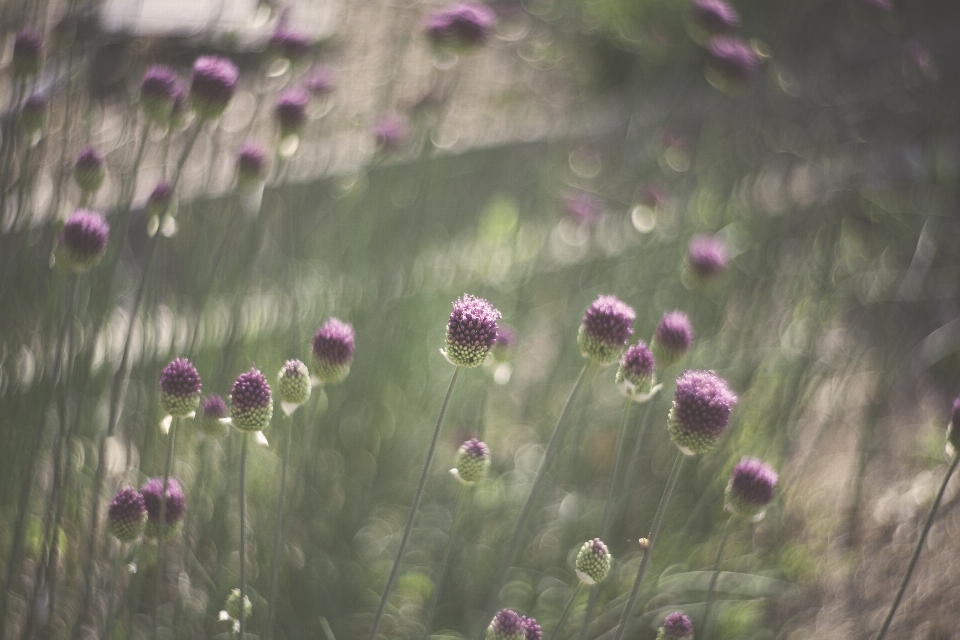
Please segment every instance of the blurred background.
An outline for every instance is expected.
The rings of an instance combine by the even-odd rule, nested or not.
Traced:
[[[312,333],[330,315],[354,323],[357,355],[346,381],[320,390],[288,421],[276,410],[267,441],[250,452],[248,487],[249,634],[264,636],[283,446],[292,437],[275,638],[365,638],[396,551],[451,368],[440,353],[452,301],[466,292],[489,299],[520,336],[508,360],[465,371],[456,389],[411,542],[380,633],[388,638],[473,637],[489,621],[486,596],[550,434],[582,362],[575,338],[584,311],[598,294],[614,294],[637,309],[633,338],[649,339],[663,312],[681,308],[690,316],[697,337],[681,365],[658,372],[663,391],[631,412],[626,447],[633,452],[608,540],[615,566],[600,590],[592,638],[611,639],[675,453],[665,428],[676,377],[685,367],[718,371],[740,396],[729,433],[714,451],[689,463],[671,504],[630,635],[651,640],[666,611],[701,612],[725,516],[722,491],[741,455],[761,456],[781,472],[778,493],[764,520],[735,526],[725,553],[714,637],[730,639],[870,638],[881,625],[946,468],[945,430],[960,374],[960,227],[957,215],[960,166],[960,6],[944,0],[736,0],[737,24],[708,27],[685,0],[495,0],[496,26],[479,47],[432,47],[423,25],[444,3],[410,0],[259,2],[246,0],[4,0],[0,5],[0,106],[3,110],[0,306],[0,561],[5,581],[3,635],[10,638],[150,637],[156,570],[155,544],[118,546],[102,526],[106,504],[118,488],[162,474],[166,450],[157,390],[160,369],[176,355],[191,356],[208,392],[226,396],[235,377],[255,364],[271,379],[289,357],[309,361]],[[599,532],[624,402],[609,366],[588,378],[499,602],[552,629],[577,583],[571,563],[581,543]],[[160,626],[164,638],[228,637],[232,625],[218,616],[238,579],[238,433],[211,436],[183,422],[172,466],[187,495],[187,519],[166,551]],[[958,638],[960,585],[955,577],[960,478],[952,480],[890,637],[934,639]],[[144,70],[161,62],[187,78],[196,57],[227,56],[241,69],[238,89],[223,117],[200,129],[194,116],[168,128],[146,126],[136,104]],[[107,260],[81,277],[63,268],[52,252],[63,221],[81,202],[104,213],[113,226]],[[466,493],[451,545],[451,519],[462,488],[449,473],[459,444],[472,436],[489,443],[493,463],[488,477]],[[686,264],[687,244],[695,234],[717,235],[731,259],[725,272],[704,282]],[[311,89],[305,128],[296,136],[279,136],[273,107],[281,92],[299,86]],[[265,185],[252,193],[236,189],[236,153],[249,140],[269,150]],[[45,39],[43,70],[26,81],[13,69],[14,37],[28,25]],[[106,156],[105,185],[88,199],[71,179],[75,157],[89,143]],[[185,159],[171,210],[152,215],[147,197]],[[271,35],[284,28],[304,34],[309,48],[293,57],[270,47]],[[48,102],[40,127],[22,132],[22,103],[35,94]],[[431,630],[424,625],[447,545],[452,549]],[[578,638],[587,598],[583,592],[560,637]],[[743,50],[723,58],[710,30],[731,32]]]

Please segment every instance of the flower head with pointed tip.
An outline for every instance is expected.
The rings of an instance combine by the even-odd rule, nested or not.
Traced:
[[[132,542],[136,540],[142,535],[147,518],[147,511],[143,495],[134,488],[128,487],[119,491],[110,502],[107,515],[108,529],[112,535],[122,542]]]
[[[498,612],[494,617],[490,623],[487,630],[486,640],[527,640],[521,617],[512,610],[505,609]]]
[[[178,357],[167,365],[162,371],[159,382],[161,407],[167,414],[177,418],[186,416],[197,409],[201,393],[201,379],[195,367],[189,360]]]
[[[714,236],[704,235],[696,235],[690,241],[688,246],[687,261],[694,274],[702,279],[708,279],[720,274],[727,268],[727,253],[723,242]]]
[[[575,563],[576,572],[579,579],[587,585],[592,585],[603,581],[610,571],[612,558],[607,547],[598,537],[584,543],[577,555]]]
[[[74,212],[67,220],[57,242],[58,253],[63,256],[71,268],[78,272],[87,270],[97,264],[105,253],[110,231],[109,225],[99,212],[81,209]]]
[[[498,330],[497,322],[502,315],[487,301],[465,293],[463,296],[453,303],[453,310],[448,321],[445,343],[446,347],[445,354],[448,360],[457,366],[474,367],[481,365],[495,344]]]
[[[238,429],[245,432],[261,431],[269,425],[273,410],[273,403],[271,390],[266,378],[260,371],[253,366],[250,371],[240,374],[234,383],[231,392],[231,399],[230,412],[233,425]]]
[[[653,385],[656,366],[656,360],[645,342],[641,340],[635,345],[630,346],[624,353],[621,358],[615,381],[619,391],[627,398],[635,401],[651,393]]]
[[[636,316],[634,309],[612,295],[600,295],[586,311],[578,335],[578,342],[582,355],[600,364],[609,364],[620,358],[627,341],[633,333],[632,324]]]
[[[778,481],[778,474],[774,469],[759,459],[744,456],[739,463],[735,466],[725,492],[726,509],[741,517],[749,519],[756,519],[761,516],[765,508],[772,499],[774,490]]]
[[[483,442],[473,437],[461,445],[456,456],[455,469],[457,477],[466,484],[472,484],[481,480],[485,476],[490,465],[490,454],[489,447]]]
[[[174,108],[177,96],[185,92],[180,78],[172,68],[162,65],[152,65],[146,72],[141,82],[140,91],[140,105],[147,117],[153,121],[165,124],[169,122]]]
[[[292,359],[285,362],[278,375],[278,388],[280,396],[282,402],[294,405],[301,405],[307,401],[311,393],[311,386],[310,373],[306,365],[298,359]]]
[[[186,512],[185,496],[178,478],[171,477],[167,479],[166,492],[166,503],[164,515],[165,527],[164,538],[168,539],[174,535]],[[143,484],[140,491],[143,497],[148,516],[145,532],[148,537],[158,538],[163,484],[164,479],[160,477],[153,477]]]
[[[341,382],[349,373],[355,349],[355,335],[353,325],[335,318],[329,318],[317,331],[314,336],[312,346],[314,373],[319,380],[325,384],[335,384]]]
[[[190,99],[198,116],[203,119],[214,119],[220,117],[225,111],[236,90],[239,74],[237,67],[228,59],[215,56],[202,56],[195,61],[192,72],[190,92]]]
[[[679,310],[674,310],[664,314],[656,329],[651,345],[652,350],[658,364],[667,367],[677,363],[688,352],[694,336],[693,328],[687,315]]]
[[[737,396],[730,389],[726,382],[712,371],[700,371],[686,370],[677,379],[677,386],[673,403],[668,416],[668,428],[671,439],[678,448],[687,455],[702,454],[711,451],[727,429],[731,412],[737,401]]]

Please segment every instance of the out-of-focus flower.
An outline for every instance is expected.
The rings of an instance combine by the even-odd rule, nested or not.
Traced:
[[[269,425],[273,410],[273,401],[270,387],[265,376],[254,367],[248,372],[240,374],[234,383],[231,392],[231,399],[230,412],[233,425],[238,429],[245,432],[261,431]]]
[[[162,371],[159,382],[161,408],[169,415],[176,417],[184,417],[195,411],[198,407],[201,393],[201,380],[196,368],[189,360],[178,357],[167,365]]]
[[[656,358],[657,363],[666,368],[675,364],[687,353],[694,337],[694,333],[688,315],[678,310],[674,310],[664,314],[656,329],[651,345],[652,351]]]
[[[110,230],[107,222],[99,212],[81,209],[74,212],[67,220],[57,242],[57,250],[71,268],[78,272],[87,270],[97,264],[103,256],[106,250]]]
[[[218,437],[224,435],[225,430],[225,426],[221,421],[228,417],[228,411],[226,403],[220,395],[216,394],[210,394],[200,400],[199,419],[197,423],[202,431],[209,435]]]
[[[146,72],[141,83],[140,92],[140,105],[147,117],[154,121],[164,124],[170,123],[177,97],[184,94],[184,88],[177,74],[173,69],[163,65],[152,65]]]
[[[688,264],[695,275],[702,279],[709,279],[723,272],[727,267],[727,254],[726,249],[722,241],[714,236],[704,235],[696,235],[689,241],[687,256]]]
[[[27,135],[32,135],[40,131],[46,123],[48,107],[48,100],[42,93],[36,92],[27,97],[22,103],[20,111],[19,125]]]
[[[434,46],[449,48],[462,51],[471,49],[486,43],[497,21],[496,13],[489,7],[483,4],[474,2],[456,2],[430,15],[426,21],[425,30],[427,37]]]
[[[725,91],[735,93],[740,91],[753,82],[758,73],[760,65],[760,59],[749,43],[731,36],[718,36],[711,39],[707,47],[708,55],[707,69],[708,77],[712,84]]]
[[[741,22],[738,12],[728,3],[724,0],[693,0],[690,7],[690,13],[691,21],[702,30],[712,35],[727,33],[738,28]]]
[[[162,492],[166,495],[164,517],[164,539],[168,540],[176,533],[182,521],[186,511],[185,496],[178,478],[172,477],[168,478],[165,493],[163,489],[164,478],[155,476],[142,485],[141,490],[148,516],[144,533],[149,537],[157,539],[159,532]]]
[[[261,146],[253,142],[247,142],[241,149],[237,157],[237,185],[239,189],[245,190],[263,183],[267,176],[268,165],[267,154]]]
[[[483,441],[473,438],[463,443],[459,449],[456,457],[455,468],[451,470],[454,475],[465,484],[473,484],[484,478],[490,465],[490,453],[489,448]]]
[[[581,581],[588,585],[593,585],[604,580],[611,568],[612,558],[607,547],[598,537],[584,543],[578,553],[575,562],[576,574]]]
[[[465,293],[463,296],[453,303],[453,311],[449,317],[445,342],[446,346],[444,354],[452,364],[465,367],[475,367],[481,365],[491,351],[496,341],[498,329],[497,322],[502,315],[487,301]]]
[[[119,491],[110,502],[107,515],[108,529],[112,535],[122,542],[132,542],[140,538],[143,532],[147,518],[147,511],[144,498],[137,490],[130,486]]]
[[[42,70],[44,55],[44,41],[39,32],[28,26],[19,31],[15,37],[12,62],[15,76],[21,78],[34,76]]]
[[[568,215],[576,222],[583,225],[592,225],[596,223],[599,218],[602,211],[602,204],[596,196],[588,192],[578,190],[567,194],[564,198],[564,207]]]
[[[236,66],[228,59],[215,56],[203,56],[196,60],[193,67],[190,92],[190,100],[198,116],[204,119],[214,119],[220,117],[226,110],[235,92],[239,76],[239,72]]]
[[[494,617],[490,623],[487,630],[486,640],[526,640],[526,634],[520,616],[511,610],[504,609],[498,612]]]
[[[281,137],[292,135],[300,135],[307,121],[306,111],[310,98],[308,93],[302,89],[294,88],[283,92],[277,102],[274,113],[280,132]]]
[[[375,122],[372,130],[377,143],[378,148],[387,151],[393,151],[402,147],[408,140],[410,133],[410,125],[408,120],[404,116],[394,113],[383,115]]]
[[[80,150],[75,162],[73,173],[76,183],[84,193],[91,194],[99,190],[102,185],[106,175],[104,158],[101,152],[95,147],[89,145]]]
[[[778,474],[774,469],[759,459],[744,456],[734,468],[730,480],[725,491],[725,505],[727,510],[741,517],[756,520],[761,518],[766,507],[772,499],[774,490],[778,481]]]
[[[278,375],[278,386],[281,402],[294,408],[306,402],[311,394],[311,385],[310,372],[304,363],[296,359],[292,359],[285,362]]]
[[[731,411],[737,400],[736,394],[732,392],[724,380],[711,371],[699,371],[687,370],[677,380],[677,387],[674,400],[668,416],[668,430],[672,441],[686,455],[704,454],[712,450],[727,429]]]
[[[641,340],[635,345],[630,346],[621,357],[619,367],[615,377],[615,384],[622,395],[635,402],[644,402],[650,399],[655,392],[653,387],[656,364],[655,358],[645,342]]]
[[[688,640],[693,638],[693,624],[689,617],[680,612],[673,612],[665,617],[658,631],[657,640]]]
[[[499,363],[508,360],[512,352],[516,347],[519,338],[515,328],[507,324],[498,322],[497,336],[492,351],[493,356]]]
[[[324,384],[335,384],[341,382],[349,373],[355,349],[355,334],[352,324],[340,320],[336,318],[329,318],[315,333],[312,344],[314,375]]]
[[[148,215],[156,216],[160,216],[169,211],[172,199],[172,186],[169,182],[161,181],[153,189],[147,199],[146,208]]]
[[[617,361],[625,348],[627,341],[633,333],[632,324],[636,316],[633,308],[611,295],[602,295],[586,310],[578,335],[578,342],[582,355],[600,364],[607,364]]]
[[[302,60],[309,55],[311,48],[311,44],[309,38],[303,33],[293,30],[286,26],[278,26],[271,36],[269,42],[269,47],[275,54],[292,62],[297,62]]]
[[[332,92],[336,89],[338,82],[336,71],[329,65],[318,64],[314,66],[304,82],[304,86],[309,92],[315,96],[325,96]]]

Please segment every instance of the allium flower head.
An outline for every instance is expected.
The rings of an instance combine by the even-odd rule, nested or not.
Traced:
[[[185,93],[182,84],[177,74],[172,68],[162,65],[152,65],[146,72],[141,82],[140,91],[140,105],[147,117],[154,121],[166,124],[170,121],[177,96]]]
[[[291,62],[297,62],[304,58],[310,53],[311,45],[310,41],[307,36],[286,26],[279,26],[272,34],[269,41],[269,48],[279,56],[287,59]]]
[[[319,64],[314,66],[304,83],[306,89],[315,96],[324,96],[334,91],[338,85],[336,71],[328,65]]]
[[[468,50],[483,44],[489,37],[497,20],[496,13],[488,6],[475,2],[456,2],[429,16],[425,26],[426,35],[433,45],[460,50]]]
[[[178,357],[166,366],[163,370],[160,377],[160,400],[161,406],[166,413],[174,417],[186,417],[198,408],[201,391],[201,380],[196,368],[189,360]]]
[[[247,142],[241,149],[237,157],[237,186],[242,190],[258,185],[266,179],[268,166],[267,154],[262,147],[253,142]]]
[[[627,341],[633,333],[632,324],[636,316],[634,309],[612,295],[601,295],[586,311],[578,335],[578,343],[583,356],[601,364],[608,364],[614,362],[620,357]]]
[[[228,616],[234,620],[239,620],[240,614],[240,589],[234,588],[228,596],[225,603],[225,610]],[[249,597],[244,595],[244,617],[247,618],[252,614],[252,604]]]
[[[220,436],[224,435],[225,425],[220,421],[228,417],[228,411],[226,403],[220,395],[216,394],[210,394],[200,400],[199,417],[198,424],[202,431],[207,434],[213,436]]]
[[[202,56],[195,61],[192,74],[190,93],[191,102],[198,116],[204,119],[214,119],[220,117],[225,111],[235,92],[239,76],[239,72],[236,66],[230,60],[215,56]]]
[[[287,360],[278,375],[278,387],[281,400],[284,404],[298,406],[308,401],[311,391],[311,384],[310,373],[306,365],[298,359]]]
[[[105,166],[103,154],[95,147],[88,145],[79,152],[74,165],[74,179],[84,193],[94,193],[100,189],[105,178]]]
[[[74,212],[67,220],[57,242],[58,253],[64,257],[68,265],[76,271],[85,271],[98,263],[105,253],[110,231],[108,224],[99,212],[81,209]]]
[[[564,199],[564,203],[567,214],[575,221],[583,225],[592,225],[596,223],[599,218],[602,211],[602,204],[596,196],[588,192],[582,191],[578,191],[568,194]]]
[[[485,476],[490,465],[490,453],[489,448],[483,441],[473,438],[463,443],[459,449],[456,458],[455,467],[452,471],[456,477],[466,484],[472,484],[481,480]]]
[[[42,68],[44,53],[44,44],[43,39],[39,32],[29,26],[24,28],[15,36],[12,63],[15,77],[31,77],[39,73]]]
[[[657,363],[665,367],[671,366],[679,361],[687,353],[694,337],[694,333],[691,324],[687,315],[681,311],[675,310],[664,314],[656,329],[651,345],[652,350],[656,358]]]
[[[175,534],[186,512],[185,497],[179,480],[171,476],[167,481],[165,494],[166,502],[164,516],[164,540],[169,539]],[[163,482],[163,477],[153,477],[141,486],[141,490],[148,516],[145,533],[149,537],[158,538],[159,529]]]
[[[146,210],[149,215],[160,216],[168,212],[170,208],[173,193],[171,183],[164,181],[160,181],[154,188],[148,197],[146,205]]]
[[[711,80],[725,91],[736,92],[753,82],[759,70],[760,60],[753,48],[746,42],[738,38],[727,36],[719,36],[712,38],[708,46],[708,70],[711,74]]]
[[[948,451],[953,454],[960,450],[960,397],[957,397],[953,402],[950,424],[949,422],[948,427],[947,436],[948,444]]]
[[[373,131],[378,147],[385,151],[397,150],[405,144],[410,134],[410,126],[408,120],[400,114],[393,113],[383,116],[373,124]]]
[[[504,609],[498,612],[494,617],[488,627],[487,631],[486,640],[526,640],[526,633],[523,627],[523,622],[520,616],[511,610]]]
[[[738,398],[729,388],[724,380],[711,371],[696,371],[688,370],[678,377],[674,401],[668,416],[668,428],[671,439],[683,453],[690,455],[707,453],[715,446],[727,428],[731,411]]]
[[[449,361],[457,366],[474,367],[481,365],[491,351],[496,341],[498,329],[497,322],[502,315],[487,301],[465,293],[463,296],[453,303],[453,311],[449,318],[446,336],[446,349],[444,354]]]
[[[542,631],[541,627],[533,617],[521,616],[521,622],[525,635],[525,640],[542,640]]]
[[[233,425],[241,431],[260,431],[268,426],[272,417],[273,405],[271,390],[265,376],[258,369],[252,368],[249,372],[240,374],[234,383],[231,392],[231,402],[230,411]]]
[[[690,241],[688,247],[687,260],[690,267],[695,274],[702,279],[707,279],[717,275],[727,269],[727,254],[726,249],[722,241],[714,236],[704,235],[696,235]]]
[[[108,509],[108,531],[122,542],[132,542],[136,540],[142,535],[147,519],[147,511],[144,498],[137,490],[131,487],[119,490],[110,503]]]
[[[498,362],[506,361],[517,344],[519,338],[516,329],[509,325],[504,323],[498,323],[497,336],[492,351],[494,357]]]
[[[294,88],[283,92],[279,98],[275,108],[275,116],[280,132],[281,137],[301,133],[307,121],[306,111],[310,98],[308,93],[302,89]]]
[[[642,402],[648,399],[653,389],[654,377],[656,366],[655,358],[645,342],[641,340],[635,345],[630,346],[624,353],[621,358],[615,381],[619,391],[627,398],[636,402]]]
[[[26,134],[31,135],[41,130],[46,122],[48,106],[48,100],[42,93],[36,92],[27,97],[21,105],[19,122],[20,126]]]
[[[689,617],[680,612],[673,612],[665,617],[658,631],[657,640],[685,640],[693,638],[693,624]]]
[[[576,573],[579,579],[587,585],[593,585],[604,580],[611,568],[612,558],[607,547],[598,537],[584,543],[577,555],[575,563]]]
[[[690,9],[690,16],[693,23],[698,27],[711,34],[727,33],[739,27],[741,22],[738,12],[728,3],[724,0],[693,0]]]
[[[323,384],[335,384],[341,382],[349,373],[355,347],[355,336],[352,324],[344,322],[336,318],[329,318],[317,331],[314,336],[312,346],[314,370],[314,374]]]
[[[738,516],[749,519],[760,519],[765,508],[772,499],[774,490],[778,481],[778,474],[774,469],[759,459],[744,456],[739,463],[735,466],[725,492],[726,509]]]

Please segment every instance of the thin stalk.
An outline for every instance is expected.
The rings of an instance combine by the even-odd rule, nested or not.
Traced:
[[[621,615],[613,640],[622,640],[626,630],[627,622],[631,617],[656,542],[658,538],[664,517],[682,468],[687,457],[678,451],[670,476],[656,513],[648,539],[647,547],[644,552],[632,590]]]
[[[246,611],[246,568],[245,563],[246,541],[246,472],[250,433],[244,432],[243,436],[240,463],[240,486],[239,505],[240,523],[239,546],[240,584],[239,603],[239,639],[243,640],[245,635]]]
[[[950,479],[960,461],[960,450],[955,454],[934,502],[906,572],[887,616],[875,640],[883,640],[887,633],[893,618],[899,606],[918,560]]]
[[[432,461],[438,442],[442,426],[454,386],[462,370],[463,366],[457,366],[451,379],[442,404],[426,459],[400,544],[392,569],[385,586],[378,606],[368,640],[377,640],[379,628],[383,617],[390,593],[398,577],[404,553],[411,534]]]
[[[156,640],[158,632],[158,613],[161,602],[161,594],[164,571],[165,523],[167,500],[167,487],[171,473],[176,431],[180,421],[180,418],[174,418],[170,428],[167,452],[164,470],[164,478],[162,486],[157,537],[157,573],[155,587],[151,637]]]
[[[424,639],[429,637],[437,607],[439,603],[439,598],[452,554],[458,529],[459,519],[465,495],[470,491],[470,486],[461,486],[458,493],[452,517],[450,531],[446,546],[429,606],[424,627],[425,632]]]
[[[267,623],[264,635],[267,640],[272,640],[274,631],[276,608],[279,586],[279,574],[285,535],[284,526],[286,482],[290,457],[293,432],[293,415],[289,419],[286,442],[281,469],[280,488],[277,505],[277,519],[274,540],[270,581]]]
[[[584,585],[583,581],[578,581],[578,584],[568,601],[550,637],[550,640],[556,640],[566,620],[573,608],[575,602]]]
[[[534,502],[541,487],[545,481],[548,469],[558,452],[566,431],[565,427],[575,398],[587,374],[591,369],[591,361],[587,361],[583,366],[568,397],[559,417],[537,470],[531,488],[514,529],[508,550],[501,563],[487,602],[486,612],[494,609],[507,573],[519,548],[526,523],[532,511]],[[486,633],[486,628],[482,627],[476,640],[483,640]]]
[[[730,533],[732,529],[731,525],[735,516],[729,516],[723,529],[714,565],[713,571],[707,592],[705,614],[701,626],[701,640],[707,640],[710,633],[710,619],[715,597],[715,590],[719,575],[722,557]]]
[[[116,620],[117,606],[116,597],[117,585],[119,581],[119,574],[120,558],[123,552],[124,547],[123,543],[118,541],[112,564],[112,579],[109,586],[107,617],[104,626],[105,632],[103,637],[108,640],[112,637],[114,624]]]

